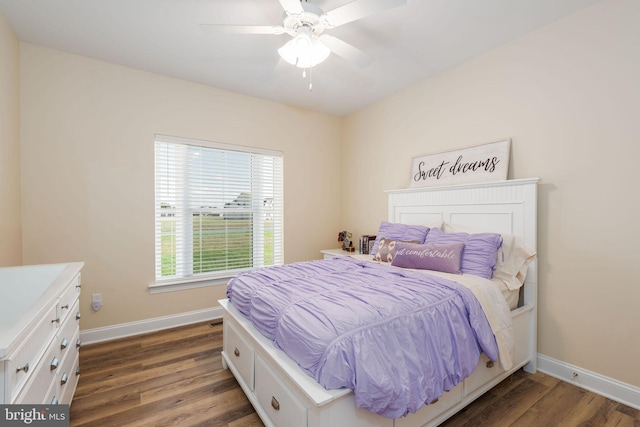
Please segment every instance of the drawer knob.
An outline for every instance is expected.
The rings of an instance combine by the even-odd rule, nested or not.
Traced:
[[[238,348],[236,347],[234,350],[234,354],[237,358],[238,357],[240,356],[240,352]]]
[[[54,319],[50,322],[53,323],[60,323],[60,318],[55,318],[57,319]]]
[[[27,362],[25,365],[16,369],[16,373],[21,372],[19,371],[24,371],[26,374],[29,370],[29,365]]]
[[[76,348],[79,348],[81,345],[81,341],[79,338],[76,342]]]
[[[54,396],[51,401],[52,406],[53,405],[57,405],[58,403],[58,399]]]
[[[68,379],[68,375],[65,373],[64,373],[61,378],[61,385],[63,385],[67,383]]]
[[[67,309],[69,308],[69,304],[65,304],[67,305],[61,306],[61,309]]]
[[[490,360],[486,362],[486,367],[489,368],[493,368],[494,366],[494,362]]]
[[[77,312],[76,316],[76,320],[79,320],[81,317],[81,313],[79,312]]]
[[[277,399],[273,396],[272,397],[271,402],[271,406],[272,406],[274,410],[279,411],[280,407],[280,405]]]
[[[59,362],[57,358],[58,357],[54,357],[51,362],[50,365],[50,370],[55,370],[58,366]]]
[[[66,338],[62,338],[64,339],[61,341],[60,347],[61,349],[65,349],[68,345],[68,342]]]
[[[76,369],[76,375],[80,375],[80,367],[79,365]]]

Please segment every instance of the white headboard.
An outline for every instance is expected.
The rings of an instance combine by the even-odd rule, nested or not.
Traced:
[[[537,250],[537,186],[538,178],[531,178],[487,183],[387,191],[389,207],[389,221],[394,223],[417,224],[425,225],[441,221],[472,230],[512,234],[521,237],[526,245],[532,249]],[[524,286],[524,303],[535,306],[537,298],[537,261],[530,263]]]

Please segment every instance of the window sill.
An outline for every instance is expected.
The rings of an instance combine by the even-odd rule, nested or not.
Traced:
[[[223,285],[226,285],[228,281],[232,276],[226,277],[218,277],[203,279],[198,279],[175,281],[170,281],[150,284],[148,287],[150,294],[155,294],[193,289]]]

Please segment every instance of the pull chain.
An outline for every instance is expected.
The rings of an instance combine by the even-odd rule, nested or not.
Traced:
[[[309,91],[312,91],[313,84],[312,83],[312,69],[310,68],[308,69],[309,73]],[[306,79],[307,75],[307,69],[303,69],[303,71],[302,75],[303,79]]]

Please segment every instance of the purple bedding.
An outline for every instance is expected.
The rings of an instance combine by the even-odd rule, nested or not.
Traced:
[[[305,371],[327,389],[353,388],[357,406],[389,418],[399,417],[418,410],[422,405],[433,401],[473,372],[483,351],[494,361],[498,361],[498,348],[489,324],[477,300],[467,288],[452,281],[427,274],[345,257],[334,258],[258,269],[235,276],[228,284],[227,295],[233,304],[258,330],[292,358]]]

